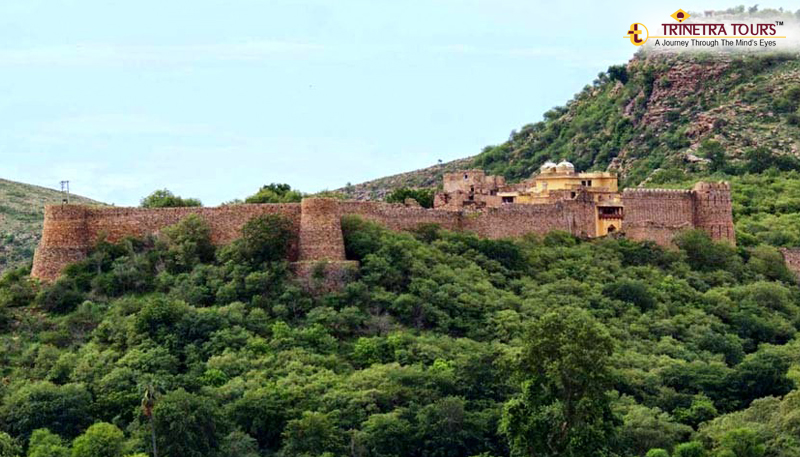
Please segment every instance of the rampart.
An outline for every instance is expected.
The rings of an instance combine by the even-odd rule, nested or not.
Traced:
[[[624,210],[624,231],[628,238],[641,241],[650,240],[662,245],[668,245],[678,231],[694,227],[694,200],[692,191],[686,190],[642,189],[626,189],[622,195],[622,199]]]
[[[595,222],[598,214],[597,203],[587,194],[579,194],[575,198],[543,204],[510,204],[494,208],[454,210],[428,209],[410,205],[309,198],[298,204],[255,204],[233,205],[214,208],[174,208],[154,209],[132,208],[106,208],[70,205],[46,206],[43,236],[35,255],[32,276],[46,280],[55,280],[66,265],[84,258],[96,241],[104,236],[108,241],[115,242],[127,236],[157,235],[164,227],[174,224],[190,214],[198,214],[209,223],[213,244],[224,245],[239,237],[242,226],[252,218],[267,214],[282,214],[291,221],[298,240],[289,250],[289,258],[300,276],[310,275],[319,262],[327,262],[323,274],[352,268],[354,264],[346,259],[341,224],[342,215],[356,215],[397,231],[412,229],[422,224],[436,224],[449,230],[474,232],[479,236],[489,238],[517,237],[530,233],[542,234],[555,230],[567,231],[577,236],[590,237],[595,236]],[[735,242],[730,206],[730,190],[727,185],[717,184],[686,191],[656,190],[626,190],[622,196],[625,214],[624,229],[627,236],[637,240],[651,240],[667,246],[678,231],[695,227],[704,229],[715,239]]]
[[[112,208],[71,205],[46,205],[42,238],[35,254],[32,272],[33,277],[50,280],[55,279],[66,265],[82,259],[98,239],[103,238],[110,242],[116,242],[128,236],[139,237],[158,233],[163,228],[176,223],[190,214],[198,214],[207,221],[211,229],[212,242],[218,245],[226,244],[239,237],[242,226],[252,218],[267,214],[282,214],[290,220],[299,233],[301,210],[300,204],[278,204],[272,205],[244,204],[210,208]],[[290,246],[290,260],[296,260],[298,256],[298,246]]]
[[[636,240],[651,240],[663,245],[669,245],[677,232],[690,228],[704,229],[715,241],[728,241],[735,244],[735,235],[732,216],[732,208],[729,183],[715,183],[699,182],[690,190],[648,189],[627,189],[623,191],[622,196],[624,211],[624,230],[627,237]]]

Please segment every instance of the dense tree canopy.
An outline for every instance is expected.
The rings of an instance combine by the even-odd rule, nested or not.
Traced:
[[[98,243],[85,260],[69,267],[61,279],[51,285],[32,282],[21,269],[0,278],[2,383],[0,407],[0,456],[152,455],[153,435],[160,456],[496,456],[662,456],[794,455],[800,405],[795,382],[800,359],[796,337],[800,313],[800,290],[775,249],[762,244],[735,248],[714,243],[701,232],[686,232],[675,250],[621,239],[581,240],[563,232],[511,240],[489,240],[428,225],[400,234],[351,216],[342,220],[347,256],[360,261],[359,274],[340,291],[313,295],[296,283],[285,260],[285,248],[293,242],[285,219],[271,215],[248,223],[240,240],[218,249],[211,244],[205,220],[192,216],[150,238]]]

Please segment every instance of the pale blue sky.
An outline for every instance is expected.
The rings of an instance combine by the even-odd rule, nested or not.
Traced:
[[[276,0],[139,0],[0,0],[0,177],[52,187],[68,178],[75,193],[118,205],[136,205],[141,197],[164,186],[183,196],[199,197],[208,206],[254,193],[261,184],[281,181],[308,192],[337,187],[479,153],[484,146],[504,142],[511,130],[540,119],[544,111],[567,100],[611,64],[626,62],[635,50],[623,36],[631,22],[662,21],[676,9],[699,10],[730,7],[737,3],[712,0],[691,4],[653,5],[642,2],[467,0]]]

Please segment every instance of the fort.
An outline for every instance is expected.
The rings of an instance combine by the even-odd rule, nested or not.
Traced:
[[[548,163],[532,180],[507,186],[502,177],[487,176],[480,170],[469,170],[446,175],[442,192],[436,195],[434,209],[426,209],[410,202],[406,204],[314,198],[305,198],[301,203],[281,204],[241,204],[210,208],[115,208],[74,205],[54,205],[46,207],[42,238],[34,257],[32,276],[47,281],[57,279],[64,267],[84,258],[100,236],[113,243],[125,237],[151,235],[191,214],[198,214],[209,223],[213,244],[224,245],[239,237],[242,226],[253,217],[269,214],[281,214],[291,222],[297,241],[289,248],[289,257],[299,277],[306,278],[321,265],[326,276],[335,277],[355,267],[355,262],[346,259],[341,223],[342,216],[354,215],[397,231],[413,229],[422,224],[435,224],[453,231],[468,231],[487,238],[516,237],[531,233],[541,234],[559,229],[588,239],[617,232],[635,240],[650,240],[667,247],[679,231],[691,228],[703,229],[714,239],[735,243],[729,184],[700,182],[691,190],[628,189],[618,193],[616,176],[609,173],[577,173],[563,162],[558,165]]]

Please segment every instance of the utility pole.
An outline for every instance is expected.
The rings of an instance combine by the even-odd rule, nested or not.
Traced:
[[[70,193],[69,186],[69,182],[70,181],[66,180],[60,182],[62,195],[62,204],[69,204],[69,199]]]

